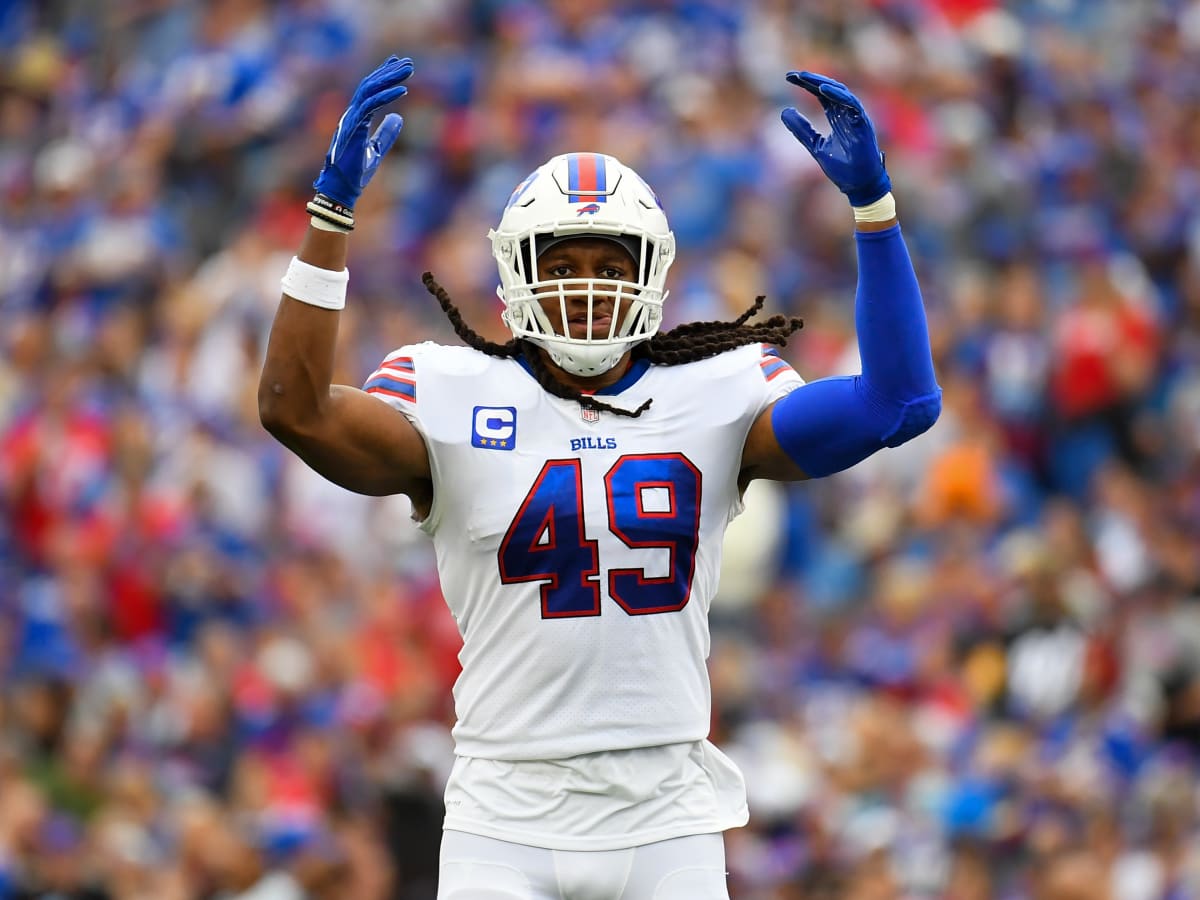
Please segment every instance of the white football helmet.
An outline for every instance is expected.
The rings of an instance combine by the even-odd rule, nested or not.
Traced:
[[[498,227],[488,232],[501,280],[497,292],[506,307],[501,317],[516,338],[526,339],[545,349],[558,367],[578,376],[594,376],[610,370],[632,346],[653,336],[661,326],[666,274],[675,257],[675,240],[656,195],[634,171],[611,156],[595,153],[571,153],[553,157],[521,182],[510,197]],[[630,251],[637,265],[635,282],[595,279],[537,281],[536,259],[551,244],[562,238],[590,236],[615,239]],[[588,300],[588,337],[571,337],[567,323],[567,298]],[[607,334],[591,336],[592,309],[599,298],[614,302]],[[540,303],[548,298],[559,300],[562,330],[555,329]]]

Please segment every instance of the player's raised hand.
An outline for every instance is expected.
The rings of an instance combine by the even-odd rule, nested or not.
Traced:
[[[397,138],[403,123],[402,117],[395,112],[387,114],[374,134],[370,136],[370,125],[377,111],[408,92],[403,83],[413,72],[413,60],[392,55],[360,82],[333,136],[321,171],[313,184],[317,192],[340,206],[345,213],[351,211],[360,194]]]
[[[806,117],[793,107],[785,108],[780,115],[783,123],[814,158],[824,173],[848,198],[852,206],[859,207],[873,203],[891,190],[891,185],[873,126],[860,101],[841,83],[822,75],[805,71],[787,72],[786,80],[812,93],[820,102],[831,128],[831,134],[821,135]]]

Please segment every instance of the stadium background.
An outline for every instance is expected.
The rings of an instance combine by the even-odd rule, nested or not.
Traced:
[[[679,242],[668,321],[734,316],[759,293],[807,324],[784,354],[806,378],[853,370],[853,243],[846,203],[777,121],[784,104],[820,114],[781,77],[789,67],[832,73],[860,93],[881,132],[904,226],[925,291],[945,409],[934,430],[845,474],[799,486],[757,485],[729,540],[727,574],[714,613],[714,738],[746,768],[754,818],[728,840],[735,898],[1176,899],[1200,896],[1197,756],[1200,742],[1200,2],[1124,0],[408,0],[0,1],[0,897],[253,898],[432,898],[457,638],[437,590],[429,547],[408,521],[407,501],[359,499],[321,481],[262,432],[253,401],[263,341],[328,138],[357,80],[392,50],[417,59],[400,142],[359,204],[338,378],[357,385],[392,347],[416,338],[454,339],[418,275],[431,268],[481,332],[501,337],[487,234],[512,186],[552,152],[603,149],[637,168],[662,196]]]

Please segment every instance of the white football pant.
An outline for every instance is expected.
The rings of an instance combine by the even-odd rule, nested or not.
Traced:
[[[527,846],[448,829],[444,834],[441,849],[438,900],[728,900],[723,839],[720,833],[689,836],[661,841],[628,849],[605,851],[558,851]]]

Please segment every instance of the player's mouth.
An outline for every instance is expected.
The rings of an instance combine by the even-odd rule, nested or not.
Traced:
[[[612,324],[612,319],[609,314],[596,312],[592,315],[590,332],[588,325],[588,317],[586,313],[571,316],[568,321],[569,332],[571,337],[579,339],[590,337],[594,339],[600,339],[607,338]]]

